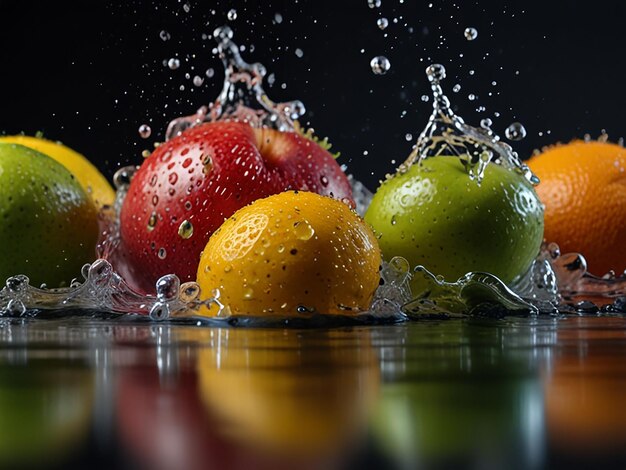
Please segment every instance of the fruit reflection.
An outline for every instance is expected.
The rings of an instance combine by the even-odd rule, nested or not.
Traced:
[[[29,361],[28,366],[11,366],[4,364],[0,365],[0,468],[31,467],[52,466],[67,460],[72,452],[85,442],[89,430],[94,391],[93,376],[87,369],[79,367],[66,367],[66,364],[56,364],[54,368],[50,368],[50,361],[38,362]]]
[[[298,455],[328,455],[348,447],[363,431],[368,410],[376,394],[379,378],[377,362],[369,341],[368,330],[348,331],[244,330],[220,330],[215,347],[201,351],[198,364],[202,399],[207,409],[221,419],[228,434],[238,441],[266,450]]]
[[[449,321],[433,328],[433,335],[428,337],[428,329],[403,327],[405,349],[396,349],[401,356],[383,361],[382,368],[385,380],[381,392],[382,396],[372,424],[375,435],[383,451],[402,468],[421,466],[432,468],[534,468],[541,459],[542,427],[542,398],[540,384],[534,380],[523,355],[525,350],[500,346],[507,344],[507,330],[497,325],[465,321],[459,322]],[[390,344],[398,344],[398,336],[389,336]]]
[[[546,410],[549,439],[554,447],[565,453],[591,456],[591,454],[607,456],[618,451],[622,454],[626,441],[626,408],[623,403],[626,392],[626,363],[623,359],[626,354],[624,343],[626,336],[626,325],[623,319],[597,318],[571,318],[559,328],[558,337],[560,348],[551,373],[546,382]]]
[[[171,336],[155,348],[144,351],[139,365],[124,368],[118,376],[117,413],[120,441],[144,467],[154,469],[203,469],[212,468],[299,469],[330,468],[339,465],[346,453],[348,444],[357,440],[367,421],[367,411],[375,396],[379,380],[378,365],[366,331],[319,331],[190,328],[171,330],[164,326],[163,332],[170,331]],[[181,341],[200,346],[197,359],[195,347],[182,354]]]

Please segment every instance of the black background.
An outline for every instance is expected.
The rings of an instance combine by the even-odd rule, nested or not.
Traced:
[[[500,135],[511,121],[521,121],[529,132],[527,138],[514,146],[525,157],[537,147],[590,134],[595,137],[605,128],[612,141],[625,134],[623,117],[626,101],[623,58],[626,19],[624,1],[577,2],[573,1],[520,2],[425,0],[382,0],[381,8],[369,9],[367,0],[251,1],[202,1],[32,2],[0,0],[0,132],[9,133],[42,131],[49,139],[60,140],[86,155],[109,176],[121,165],[141,162],[141,152],[162,138],[167,122],[214,100],[222,86],[222,65],[212,53],[213,40],[202,38],[226,22],[235,30],[235,41],[245,46],[244,59],[263,62],[277,80],[265,90],[274,101],[302,99],[308,110],[304,120],[322,136],[328,136],[351,171],[372,187],[410,152],[412,142],[405,138],[409,132],[415,139],[429,115],[431,102],[421,101],[429,92],[424,70],[429,63],[440,62],[447,66],[446,91],[465,120],[475,124],[489,116]],[[379,77],[371,72],[369,59],[384,53],[393,64],[388,74]],[[140,138],[136,129],[147,122],[154,132],[147,141]],[[173,56],[182,60],[180,69],[172,71],[162,63]],[[464,28],[475,27],[480,33],[475,41],[466,41]],[[378,17],[387,17],[390,26],[383,32],[375,25]],[[192,84],[194,74],[206,78],[201,88]],[[227,10],[237,10],[237,20],[227,21]],[[172,38],[163,42],[158,33],[165,29]],[[208,67],[216,70],[213,79],[204,76]],[[460,83],[462,91],[453,93],[452,86]],[[304,51],[301,59],[295,54],[297,47]],[[282,22],[276,23],[276,13],[282,14]],[[467,99],[472,92],[478,99]]]

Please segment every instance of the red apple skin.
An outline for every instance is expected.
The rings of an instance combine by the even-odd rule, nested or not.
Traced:
[[[178,275],[182,282],[195,280],[200,255],[212,233],[235,211],[257,199],[291,189],[309,191],[343,200],[354,207],[349,181],[331,154],[311,140],[294,132],[281,132],[269,129],[257,129],[240,122],[216,122],[203,124],[189,129],[179,136],[161,145],[144,162],[133,178],[121,210],[120,219],[120,242],[118,250],[111,260],[120,273],[127,276],[128,283],[139,292],[152,293],[159,277],[171,273]],[[193,226],[193,234],[188,239],[179,234],[179,229],[185,220]]]

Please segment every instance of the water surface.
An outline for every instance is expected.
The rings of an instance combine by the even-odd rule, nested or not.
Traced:
[[[0,323],[0,467],[161,469],[228,468],[388,468],[597,468],[626,466],[626,319],[605,317],[475,319],[413,322],[395,325],[325,329],[271,329],[199,327],[126,320],[64,318],[5,320]]]

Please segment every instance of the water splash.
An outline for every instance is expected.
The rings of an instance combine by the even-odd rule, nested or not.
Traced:
[[[494,275],[481,272],[470,272],[454,282],[447,282],[440,276],[435,275],[422,266],[417,266],[414,270],[413,292],[412,300],[403,305],[403,309],[410,317],[429,315],[440,315],[451,316],[466,315],[499,316],[519,314],[538,314],[540,309],[525,300],[508,287]]]
[[[85,265],[82,270],[83,282],[74,280],[69,288],[45,289],[30,286],[28,276],[20,275],[10,277],[6,282],[6,286],[0,290],[0,315],[19,316],[39,310],[74,309],[96,310],[107,312],[149,314],[153,320],[166,320],[172,317],[187,317],[195,315],[201,306],[217,305],[221,311],[223,307],[219,301],[219,294],[216,290],[210,298],[199,301],[200,290],[197,284],[192,282],[181,285],[178,278],[172,274],[161,277],[156,284],[156,296],[140,295],[133,291],[126,283],[121,276],[114,271],[110,263],[103,259],[98,259],[94,263]]]
[[[207,106],[200,107],[195,114],[175,119],[169,123],[166,133],[166,139],[171,139],[181,134],[184,130],[203,123],[229,119],[246,122],[254,127],[268,127],[283,131],[295,131],[294,121],[305,113],[305,108],[302,102],[297,100],[281,103],[272,102],[261,85],[267,72],[265,67],[259,63],[249,64],[242,59],[237,45],[233,40],[233,30],[226,25],[215,29],[213,35],[218,44],[217,49],[219,56],[223,63],[225,72],[224,85],[220,94],[216,100]]]
[[[439,155],[455,156],[461,160],[471,179],[476,180],[479,184],[482,179],[487,165],[492,162],[519,173],[534,185],[540,181],[521,160],[511,146],[500,141],[499,137],[488,127],[474,127],[465,123],[463,119],[452,111],[449,99],[443,92],[441,82],[446,78],[446,71],[444,66],[440,64],[433,64],[426,68],[426,73],[431,86],[433,101],[433,110],[425,128],[420,135],[414,149],[404,163],[400,166],[399,171],[404,171],[414,164],[418,164],[426,158]]]

